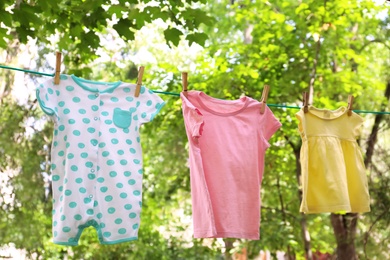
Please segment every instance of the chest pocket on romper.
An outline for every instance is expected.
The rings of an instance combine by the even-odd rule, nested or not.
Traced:
[[[121,108],[115,108],[114,110],[113,117],[113,121],[116,126],[122,128],[127,128],[131,125],[132,119],[132,113],[136,110],[133,108],[131,108],[130,111],[119,109]]]

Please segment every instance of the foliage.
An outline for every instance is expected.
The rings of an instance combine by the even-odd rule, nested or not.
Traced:
[[[259,100],[264,84],[271,84],[268,104],[300,105],[301,92],[314,85],[314,105],[332,109],[346,104],[348,93],[356,97],[355,108],[367,110],[390,110],[388,102],[383,93],[389,78],[389,16],[378,16],[387,10],[386,6],[370,1],[306,1],[300,2],[288,0],[264,1],[224,1],[206,4],[202,1],[177,2],[169,1],[138,3],[120,1],[116,4],[100,0],[93,1],[28,1],[6,9],[0,8],[0,15],[13,11],[13,15],[5,15],[4,24],[19,35],[20,43],[25,43],[28,36],[38,39],[39,53],[38,68],[48,67],[44,60],[58,47],[66,52],[65,64],[67,73],[107,81],[122,79],[134,82],[136,77],[134,71],[141,62],[131,56],[146,52],[157,60],[145,64],[144,84],[154,90],[180,92],[180,71],[189,70],[189,88],[203,91],[218,98],[234,99],[244,94]],[[200,240],[191,238],[191,208],[187,146],[180,101],[176,96],[163,96],[165,106],[153,122],[142,127],[141,134],[145,166],[142,220],[138,241],[111,246],[99,245],[94,229],[85,230],[77,247],[64,247],[51,244],[51,203],[45,198],[43,173],[47,171],[48,157],[52,128],[50,121],[45,127],[33,129],[33,135],[26,134],[30,121],[39,122],[46,119],[31,98],[26,106],[17,104],[8,97],[3,97],[0,118],[0,138],[1,174],[10,173],[6,183],[1,190],[2,199],[7,193],[5,187],[12,188],[13,201],[1,200],[0,228],[0,245],[11,243],[28,252],[31,258],[56,259],[222,259],[224,247],[219,240],[208,239]],[[262,190],[261,241],[235,241],[232,252],[245,247],[251,260],[262,250],[268,250],[274,255],[279,251],[287,252],[299,259],[304,259],[305,253],[301,229],[301,219],[306,218],[313,252],[335,253],[336,244],[328,214],[299,215],[299,188],[296,151],[302,145],[296,127],[295,110],[270,107],[283,126],[270,141],[271,145],[267,152]],[[360,216],[355,244],[360,257],[366,256],[370,259],[386,259],[388,252],[390,199],[388,194],[389,182],[389,121],[387,117],[381,125],[372,165],[368,170],[372,212]],[[363,151],[372,128],[373,116],[363,115],[366,120],[360,141]],[[99,49],[113,59],[95,64]],[[62,39],[53,45],[49,41],[51,34]],[[204,44],[206,49],[195,49],[193,42]],[[160,18],[168,22],[163,25],[153,21]],[[160,43],[165,41],[172,42],[170,49]],[[119,20],[110,27],[114,14]],[[0,4],[10,6],[14,2],[6,1]],[[126,20],[123,11],[131,18]],[[214,16],[212,27],[209,21]]]

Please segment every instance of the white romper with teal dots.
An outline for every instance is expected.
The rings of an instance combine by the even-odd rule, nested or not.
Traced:
[[[142,177],[143,171],[139,129],[142,124],[151,121],[164,105],[164,101],[150,90],[142,86],[139,97],[134,96],[136,85],[122,82],[109,83],[89,81],[72,75],[61,75],[59,85],[54,85],[53,78],[39,85],[36,91],[37,98],[43,111],[54,120],[54,133],[51,154],[51,161],[53,200],[53,243],[64,245],[77,245],[80,236],[84,228],[92,225],[97,231],[99,239],[102,244],[113,244],[137,239],[140,222],[140,217],[142,202]]]

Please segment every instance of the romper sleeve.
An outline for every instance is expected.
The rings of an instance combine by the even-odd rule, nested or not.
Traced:
[[[58,110],[57,105],[57,97],[59,92],[57,90],[56,92],[56,87],[54,84],[53,79],[51,79],[39,84],[39,85],[36,89],[36,97],[41,108],[43,112],[50,116],[51,116],[55,115],[57,110]]]
[[[138,102],[137,107],[139,120],[140,124],[146,123],[152,121],[154,118],[160,111],[165,104],[164,100],[162,99],[156,94],[151,90],[150,90],[143,86],[141,86],[141,88]]]
[[[362,126],[364,122],[364,118],[357,114],[353,112],[354,121],[354,125],[353,134],[356,140],[361,134],[362,130]]]
[[[264,116],[265,114],[264,125],[264,132],[263,134],[265,139],[268,141],[272,136],[281,126],[282,125],[269,108],[270,107],[266,106]]]
[[[183,115],[185,123],[187,130],[192,137],[195,138],[199,137],[202,135],[204,122],[202,113],[201,113],[199,109],[192,105],[190,101],[181,93],[180,95],[182,102]]]

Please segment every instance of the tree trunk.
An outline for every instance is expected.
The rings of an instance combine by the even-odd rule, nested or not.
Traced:
[[[345,215],[336,214],[332,213],[331,216],[331,222],[333,227],[336,240],[337,244],[337,249],[336,251],[337,255],[337,259],[342,260],[357,260],[358,258],[356,254],[354,241],[356,233],[357,221],[358,213],[348,213]]]

